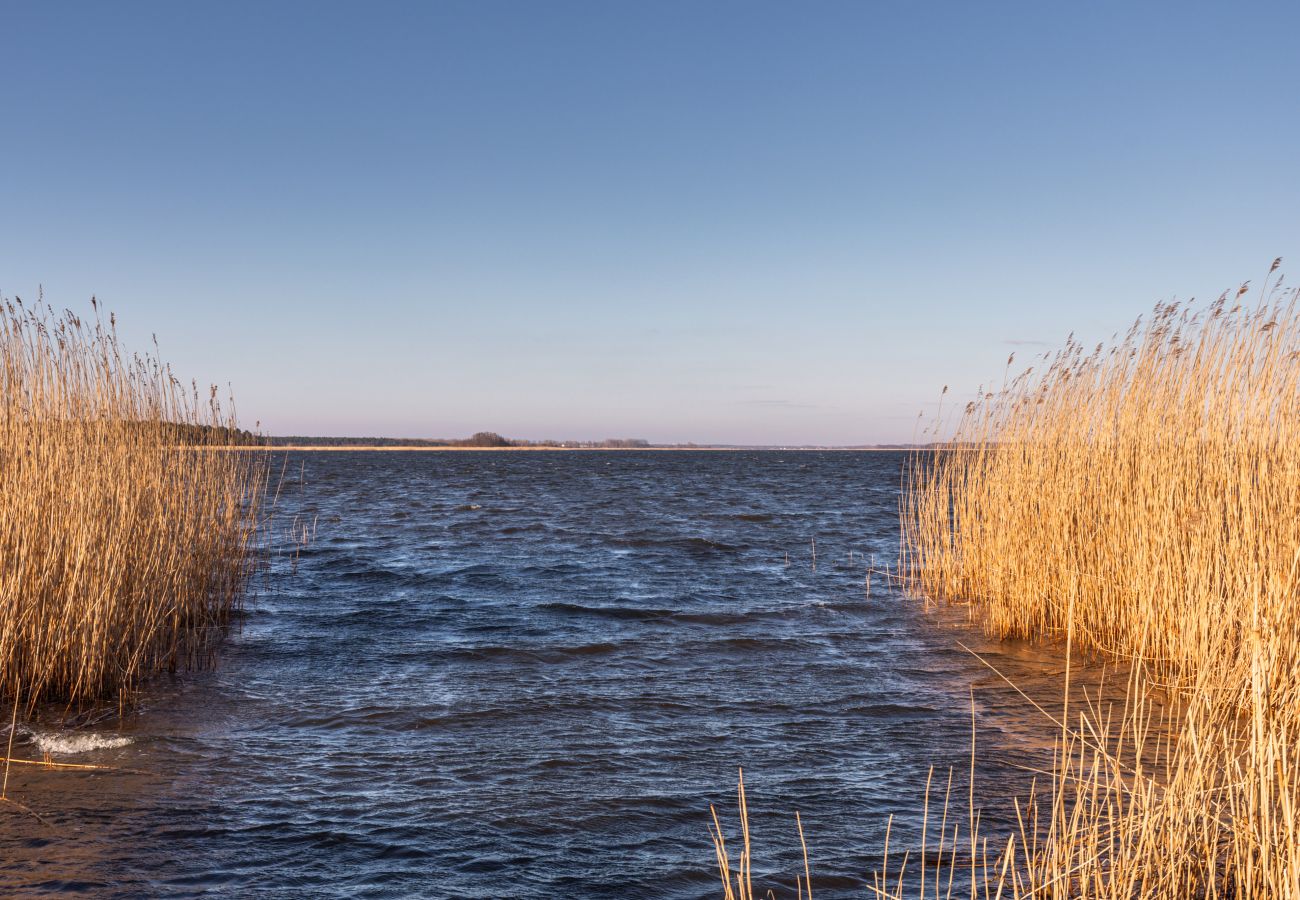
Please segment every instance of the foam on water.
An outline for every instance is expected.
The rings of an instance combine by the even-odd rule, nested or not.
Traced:
[[[44,753],[63,755],[70,755],[105,749],[115,749],[132,744],[133,738],[121,735],[73,731],[45,731],[31,730],[28,736],[38,749]]]

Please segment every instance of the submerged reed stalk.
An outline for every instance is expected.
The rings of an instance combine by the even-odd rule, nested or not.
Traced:
[[[16,300],[0,302],[0,694],[32,703],[42,699],[87,702],[122,699],[153,672],[205,665],[239,603],[254,563],[252,542],[259,525],[259,505],[267,480],[263,454],[225,452],[216,448],[247,438],[211,392],[184,385],[155,357],[124,354],[112,319],[84,321],[70,312],[57,316],[47,307],[30,308]]]

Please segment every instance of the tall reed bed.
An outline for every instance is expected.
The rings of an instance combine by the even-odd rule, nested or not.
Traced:
[[[1030,889],[1050,887],[1051,896],[1300,896],[1300,618],[1296,604],[1300,553],[1300,292],[1282,289],[1279,278],[1249,302],[1247,285],[1203,308],[1162,305],[1115,343],[1088,351],[1073,342],[996,393],[987,393],[967,406],[952,441],[914,461],[902,507],[905,575],[924,595],[966,602],[987,627],[1003,636],[1063,637],[1073,646],[1133,663],[1128,708],[1108,723],[1099,712],[1063,722],[1048,844],[1023,859]],[[1143,770],[1139,752],[1150,723],[1144,700],[1154,687],[1163,690],[1170,733],[1155,773]]]
[[[1247,286],[1202,308],[1163,305],[1111,345],[1088,350],[1073,342],[994,392],[983,393],[963,410],[952,440],[916,456],[907,472],[902,506],[904,580],[923,596],[969,604],[973,614],[997,635],[1058,639],[1067,661],[1064,702],[1049,714],[1060,733],[1047,779],[1016,807],[1021,827],[1013,835],[981,835],[976,813],[928,809],[927,821],[945,823],[906,858],[895,852],[872,882],[876,896],[1062,898],[1300,897],[1300,444],[1300,293],[1282,289],[1279,278],[1249,301]],[[1115,707],[1069,699],[1069,659],[1079,651],[1120,660],[1130,672],[1126,701]]]
[[[1163,676],[1184,684],[1207,666],[1244,693],[1255,658],[1251,635],[1259,631],[1278,644],[1269,666],[1300,658],[1293,607],[1300,549],[1300,326],[1295,291],[1275,291],[1265,302],[1245,306],[1223,297],[1202,311],[1160,305],[1149,323],[1135,327],[1114,346],[1087,353],[1075,342],[998,393],[985,395],[968,406],[952,442],[916,459],[903,505],[905,571],[925,595],[969,601],[991,629],[1005,636],[1063,635],[1073,626],[1077,646],[1145,660]]]
[[[119,344],[114,320],[88,319],[15,300],[0,302],[0,693],[25,703],[51,698],[75,703],[120,700],[155,671],[205,665],[239,603],[254,562],[253,546],[266,480],[264,455],[218,450],[239,436],[233,412],[223,410],[216,393],[183,384],[153,356],[128,355]]]

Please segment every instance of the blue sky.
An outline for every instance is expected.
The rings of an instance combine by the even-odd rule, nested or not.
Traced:
[[[0,291],[84,310],[92,292],[117,313],[127,340],[142,348],[156,332],[165,357],[189,376],[233,385],[242,420],[276,433],[454,437],[487,428],[513,436],[833,444],[907,440],[947,383],[958,399],[1000,376],[1009,351],[1027,359],[1076,332],[1091,340],[1125,327],[1158,300],[1209,296],[1264,273],[1275,255],[1300,264],[1300,121],[1296,117],[1298,12],[1295,4],[539,2],[35,4],[0,2],[5,75],[0,81]]]

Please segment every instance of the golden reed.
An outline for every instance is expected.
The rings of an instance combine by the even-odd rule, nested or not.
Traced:
[[[951,775],[940,812],[929,810],[919,845],[889,859],[869,881],[874,896],[1060,898],[1300,897],[1300,507],[1300,295],[1271,279],[1252,301],[1247,286],[1201,309],[1164,305],[1112,344],[1088,351],[1075,343],[965,408],[951,440],[914,456],[906,473],[901,510],[903,533],[902,576],[924,597],[964,603],[994,634],[1060,640],[1066,659],[1065,701],[1053,717],[1060,734],[1047,781],[1016,805],[1021,828],[1011,835],[981,835],[973,795],[965,815],[950,810]],[[1081,651],[1116,660],[1128,673],[1127,700],[1116,708],[1069,694],[1070,654]]]
[[[266,479],[265,455],[217,451],[237,434],[234,415],[223,411],[215,393],[183,385],[156,357],[127,355],[119,345],[113,321],[89,320],[16,301],[0,301],[0,693],[28,704],[47,698],[76,703],[123,699],[153,672],[206,664],[240,600],[254,563],[254,541]]]

